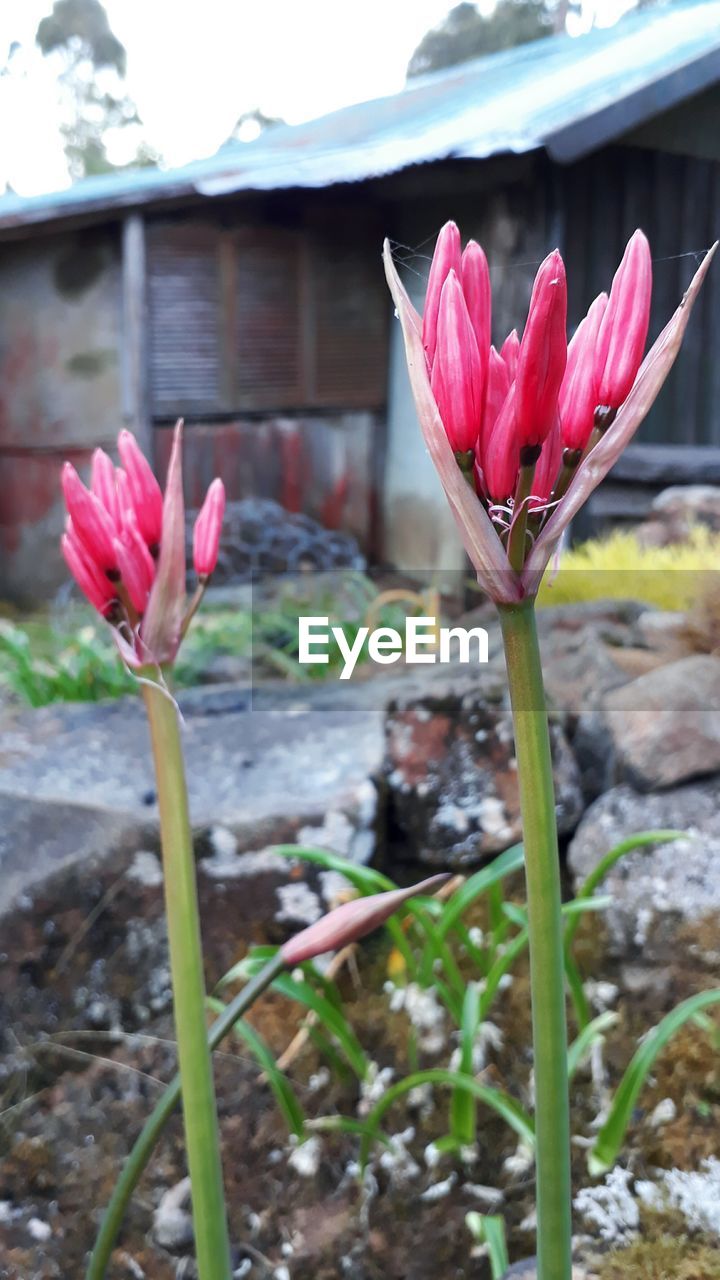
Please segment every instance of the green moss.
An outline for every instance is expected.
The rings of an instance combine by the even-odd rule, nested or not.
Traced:
[[[720,1250],[700,1244],[693,1244],[684,1237],[665,1235],[655,1240],[637,1242],[623,1249],[615,1250],[604,1259],[599,1272],[599,1280],[720,1280]]]
[[[564,554],[558,576],[547,575],[541,586],[538,603],[542,607],[604,599],[635,599],[664,610],[681,610],[695,607],[707,586],[707,581],[720,559],[720,536],[699,525],[682,543],[659,548],[644,547],[632,532],[617,531],[607,538],[587,541]]]

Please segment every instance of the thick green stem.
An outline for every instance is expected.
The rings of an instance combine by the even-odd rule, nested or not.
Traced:
[[[517,606],[502,606],[500,611],[513,716],[522,815],[528,907],[534,1058],[536,1133],[538,1280],[571,1280],[571,1195],[569,1114],[560,873],[550,741],[533,603],[529,601]]]
[[[195,866],[177,708],[165,691],[147,683],[142,687],[149,721],[158,792],[166,910],[175,1023],[183,1101],[184,1128],[191,1188],[196,1257],[199,1280],[229,1280],[231,1269],[212,1064],[207,1039],[204,977]]]
[[[104,1280],[113,1249],[131,1198],[161,1134],[181,1097],[181,1079],[178,1073],[168,1085],[145,1124],[128,1157],[105,1213],[86,1273],[86,1280]],[[222,1015],[211,1025],[208,1035],[208,1047],[210,1051],[216,1049],[234,1025],[270,985],[285,966],[279,951],[276,956],[258,973],[228,1005]]]

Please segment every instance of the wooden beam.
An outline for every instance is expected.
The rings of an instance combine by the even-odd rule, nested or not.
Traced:
[[[151,422],[148,392],[148,334],[145,226],[143,215],[133,212],[122,223],[122,279],[123,313],[122,390],[122,409],[125,422],[135,433],[141,446],[149,458],[153,457]]]

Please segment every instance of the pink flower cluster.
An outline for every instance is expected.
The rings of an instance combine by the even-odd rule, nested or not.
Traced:
[[[422,338],[433,395],[450,445],[469,473],[471,461],[476,491],[490,509],[505,506],[518,495],[520,468],[535,467],[527,507],[538,511],[553,499],[562,466],[575,467],[593,441],[593,431],[607,428],[631,390],[642,360],[649,324],[652,277],[649,245],[641,230],[633,233],[609,292],[596,298],[568,346],[566,333],[567,293],[565,269],[560,253],[555,249],[538,269],[522,339],[513,329],[498,350],[491,343],[491,287],[487,260],[481,247],[471,240],[462,251],[459,229],[449,221],[440,232],[431,266],[422,321]]]
[[[137,663],[142,659],[166,661],[179,642],[179,633],[162,646],[163,653],[146,652],[142,642],[142,621],[151,609],[153,598],[172,596],[175,616],[181,599],[184,606],[184,513],[180,464],[181,424],[177,427],[165,499],[150,465],[130,431],[122,430],[117,440],[121,466],[116,467],[106,452],[97,448],[93,454],[89,489],[69,461],[62,465],[61,482],[68,515],[61,541],[63,556],[77,584],[93,606],[129,640]],[[224,486],[220,479],[213,480],[194,526],[193,563],[202,587],[216,566],[225,502]],[[158,636],[164,630],[155,626]]]

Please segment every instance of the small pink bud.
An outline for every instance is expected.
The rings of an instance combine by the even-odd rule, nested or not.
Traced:
[[[125,508],[123,515],[122,540],[135,555],[146,589],[149,591],[153,583],[156,570],[156,565],[139,530],[135,513],[133,507]]]
[[[539,460],[536,465],[532,487],[533,498],[528,505],[530,510],[537,510],[545,506],[551,496],[558,478],[562,463],[563,444],[559,416],[553,427],[543,443]]]
[[[513,329],[508,335],[502,345],[500,353],[508,369],[511,380],[515,380],[520,343],[517,330]]]
[[[487,385],[481,439],[481,454],[487,444],[511,385],[512,380],[506,363],[497,352],[494,346],[490,346]]]
[[[462,255],[461,270],[462,289],[482,360],[491,343],[491,311],[492,305],[490,276],[486,256],[480,245],[472,239],[467,245]]]
[[[212,574],[217,563],[222,525],[225,507],[225,489],[221,479],[217,478],[210,485],[202,507],[195,522],[193,534],[193,558],[195,570],[199,578],[205,578]]]
[[[449,878],[448,874],[440,874],[431,877],[413,886],[358,898],[341,905],[287,941],[281,949],[281,956],[287,966],[292,967],[329,951],[343,947],[361,938],[381,925],[409,898],[424,893],[444,882]]]
[[[595,370],[596,351],[600,327],[608,302],[608,295],[602,292],[593,302],[587,314],[578,327],[568,347],[567,365],[559,396],[559,406],[563,447],[573,450],[584,451],[593,427],[595,410],[598,404]]]
[[[146,583],[146,576],[143,562],[139,556],[136,547],[128,541],[115,538],[115,550],[122,583],[127,591],[131,603],[136,612],[142,617],[147,606],[149,592]]]
[[[483,458],[483,474],[485,490],[493,502],[504,505],[515,493],[519,464],[519,448],[516,422],[515,403],[515,384],[513,384],[506,397],[485,448]]]
[[[163,502],[162,491],[149,463],[140,449],[134,436],[128,430],[122,430],[118,438],[118,448],[127,478],[127,486],[137,518],[140,531],[150,548],[157,548],[161,537],[163,513]]]
[[[443,226],[438,236],[428,278],[423,316],[422,338],[430,368],[434,360],[437,341],[438,314],[442,289],[450,271],[454,270],[459,280],[461,276],[461,242],[459,229],[454,222],[450,221]]]
[[[595,369],[598,399],[596,404],[616,409],[623,403],[632,387],[643,357],[649,324],[652,286],[652,268],[649,244],[642,230],[636,230],[628,243],[622,260],[613,280],[610,296],[599,331]]]
[[[482,417],[484,382],[483,366],[461,286],[455,271],[451,270],[442,288],[437,324],[437,343],[431,378],[431,386],[450,445],[455,452],[464,452],[475,448],[479,435]]]
[[[558,395],[565,370],[567,357],[566,324],[567,298],[565,269],[559,251],[555,250],[541,264],[535,280],[526,324],[519,350],[516,378],[516,414],[520,449],[541,445],[553,426],[557,411]]]
[[[121,527],[119,502],[114,464],[106,452],[99,448],[94,451],[92,456],[91,477],[90,488],[106,510],[117,530]]]
[[[65,461],[61,473],[61,481],[67,510],[72,520],[75,532],[90,558],[105,572],[114,572],[117,567],[113,541],[115,531],[112,519],[98,498],[85,487],[73,465]]]
[[[115,597],[115,590],[106,575],[86,552],[69,519],[66,531],[61,537],[61,547],[64,559],[74,579],[90,603],[103,615]]]

